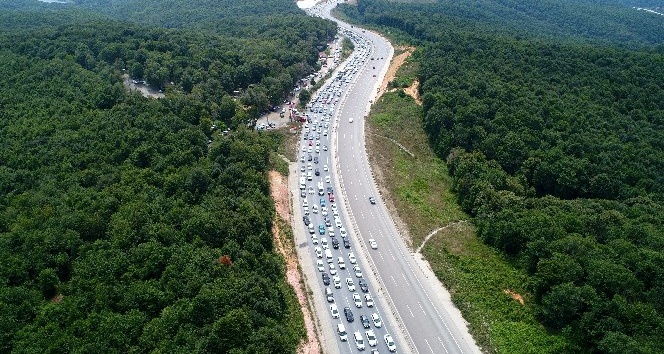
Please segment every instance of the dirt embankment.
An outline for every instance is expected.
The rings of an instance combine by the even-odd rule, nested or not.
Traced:
[[[286,273],[287,281],[295,291],[301,310],[303,314],[307,337],[300,345],[297,352],[299,354],[320,354],[322,350],[316,334],[311,312],[310,312],[307,298],[304,290],[301,284],[302,278],[298,266],[297,255],[294,248],[294,241],[289,238],[293,235],[284,235],[280,233],[279,222],[275,219],[273,230],[273,236],[279,252],[284,257],[286,264]],[[290,200],[288,188],[288,178],[275,171],[269,171],[269,177],[271,194],[275,202],[275,208],[277,213],[277,217],[290,224],[291,216]]]
[[[398,70],[404,63],[407,58],[412,54],[416,47],[407,47],[403,48],[404,52],[394,57],[393,58],[388,70],[380,87],[378,98],[383,94],[388,91],[387,88],[390,81],[394,80],[395,77]],[[404,92],[410,96],[415,100],[417,104],[422,105],[418,92],[419,81],[415,80],[412,85],[404,89]],[[394,91],[395,89],[389,90]]]

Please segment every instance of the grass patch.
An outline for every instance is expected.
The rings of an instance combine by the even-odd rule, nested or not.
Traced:
[[[494,250],[483,243],[476,235],[471,222],[452,223],[459,220],[467,220],[468,216],[462,212],[451,189],[451,181],[445,163],[434,155],[429,146],[427,138],[421,126],[421,108],[409,97],[403,97],[395,93],[386,93],[374,106],[367,124],[367,145],[370,159],[382,191],[386,194],[387,204],[393,208],[410,233],[412,248],[417,248],[432,230],[449,225],[429,239],[422,251],[437,276],[452,294],[452,299],[469,323],[470,332],[486,353],[557,353],[570,351],[569,343],[562,337],[548,333],[536,320],[525,285],[528,281],[526,274],[513,267]],[[506,292],[510,291],[523,297],[524,306]]]
[[[385,192],[389,195],[399,215],[406,223],[415,249],[432,230],[467,217],[460,209],[456,202],[455,196],[450,192],[451,182],[443,162],[436,158],[428,147],[428,142],[421,129],[420,108],[408,97],[401,97],[393,93],[388,93],[381,98],[373,110],[368,123],[367,143],[371,161],[374,166],[381,166],[378,176],[387,188]]]

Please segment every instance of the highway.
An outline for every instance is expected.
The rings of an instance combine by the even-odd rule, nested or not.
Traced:
[[[329,12],[332,6],[328,4],[310,9],[311,14],[334,20],[355,41],[356,51],[361,47],[368,51],[363,61],[355,57],[362,53],[355,53],[347,62],[355,62],[355,72],[334,84],[340,91],[330,122],[330,135],[321,137],[321,145],[328,145],[329,151],[315,153],[330,170],[306,183],[306,196],[294,204],[296,209],[302,208],[304,199],[310,208],[328,195],[319,196],[317,192],[318,181],[324,183],[325,188],[333,186],[341,221],[348,233],[352,245],[349,251],[340,245],[339,250],[332,249],[335,261],[342,254],[348,268],[339,271],[342,284],[339,290],[330,285],[341,319],[332,319],[328,306],[315,301],[322,323],[324,337],[334,337],[335,346],[326,340],[326,353],[358,353],[351,333],[358,331],[363,334],[365,330],[359,322],[360,314],[378,313],[384,322],[381,328],[371,326],[378,338],[377,349],[382,353],[389,351],[382,339],[386,332],[394,337],[398,353],[479,353],[480,351],[469,334],[464,321],[449,300],[449,296],[430,270],[417,261],[405,244],[378,193],[366,154],[364,134],[364,120],[375,97],[378,86],[386,72],[394,50],[387,40],[372,32],[356,28],[332,18]],[[354,280],[356,288],[358,278],[351,272],[347,255],[350,251],[354,253],[376,303],[374,308],[355,308],[351,293],[343,282],[348,277]],[[309,213],[317,238],[326,237],[318,233],[318,225],[325,221],[320,213]],[[348,342],[338,340],[335,325],[343,322],[348,333]],[[311,238],[307,245],[314,268],[318,259],[315,250],[316,246]],[[347,306],[353,310],[355,322],[347,323],[342,310]],[[316,283],[310,285],[314,292],[325,288],[319,275]],[[369,248],[369,238],[377,241],[378,249]],[[339,237],[339,229],[331,226],[326,233],[335,232]],[[319,92],[325,90],[336,81],[330,80]],[[373,206],[369,201],[371,195],[378,201]],[[330,174],[330,183],[325,182],[323,176]],[[308,149],[305,136],[302,149]],[[309,188],[313,186],[315,194],[309,194]],[[307,160],[301,160],[301,166],[306,166]],[[327,315],[322,313],[321,308],[327,309]],[[303,159],[308,151],[301,151]],[[326,261],[324,271],[329,272]],[[356,292],[365,295],[358,288]]]

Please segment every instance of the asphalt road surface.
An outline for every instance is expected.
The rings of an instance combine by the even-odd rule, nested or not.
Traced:
[[[321,174],[306,182],[306,195],[294,205],[300,209],[305,199],[311,212],[313,205],[320,207],[320,199],[324,198],[329,208],[329,195],[318,196],[318,182],[323,183],[324,188],[333,186],[342,225],[348,232],[351,248],[346,250],[341,244],[338,250],[330,247],[335,266],[340,255],[345,259],[346,270],[337,269],[341,282],[341,289],[335,289],[333,282],[328,286],[333,293],[335,303],[340,313],[340,319],[332,318],[328,304],[316,303],[323,327],[328,327],[323,336],[334,336],[335,349],[328,340],[326,350],[330,352],[351,353],[358,352],[352,334],[357,331],[363,335],[367,353],[372,348],[368,347],[364,329],[359,320],[360,315],[379,314],[383,322],[381,328],[370,327],[375,331],[378,341],[377,349],[382,353],[389,352],[382,335],[389,333],[393,336],[399,353],[480,353],[459,313],[451,304],[449,297],[430,271],[417,261],[400,236],[376,189],[367,158],[364,142],[364,121],[393,53],[393,48],[385,39],[374,33],[351,26],[330,17],[329,11],[332,4],[311,9],[312,14],[335,20],[355,43],[356,51],[347,62],[352,62],[362,47],[367,50],[363,61],[355,60],[355,72],[342,78],[328,82],[319,92],[333,86],[339,93],[323,101],[322,107],[332,110],[327,136],[320,135],[320,146],[326,145],[329,150],[311,153],[320,159],[318,164],[312,163],[312,170],[319,167]],[[324,223],[324,217],[319,213],[309,212],[318,244],[311,237],[307,245],[314,270],[318,259],[323,261],[323,271],[329,274],[330,270],[325,255],[318,258],[314,249],[322,247],[320,239],[325,236],[330,241],[330,230],[341,241],[338,227],[326,228],[326,235],[319,235],[319,225]],[[353,292],[364,296],[358,285],[358,279],[352,272],[348,256],[351,251],[356,255],[364,279],[368,280],[369,290],[376,302],[374,308],[356,308],[352,300]],[[309,141],[306,135],[301,139],[304,174],[308,172]],[[334,329],[337,323],[343,323],[348,333],[348,342],[341,342]],[[345,306],[352,309],[355,319],[353,323],[347,322],[342,311]],[[325,292],[320,271],[316,283],[312,285],[313,291]],[[346,277],[354,280],[356,291],[349,291],[345,283]],[[369,248],[369,239],[376,239],[378,249]],[[324,115],[311,113],[322,123]],[[369,202],[370,195],[376,198],[375,206]],[[323,171],[322,165],[327,165],[330,171]],[[313,194],[309,194],[309,187],[313,188]],[[330,182],[324,180],[329,174]],[[312,139],[312,149],[316,140]]]

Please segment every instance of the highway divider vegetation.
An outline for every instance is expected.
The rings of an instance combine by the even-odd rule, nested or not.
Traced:
[[[529,4],[513,1],[439,2],[435,4],[398,4],[376,0],[358,0],[358,5],[341,7],[347,17],[390,32],[394,38],[418,45],[418,80],[423,103],[420,120],[434,152],[446,161],[461,208],[472,215],[478,236],[523,275],[524,299],[533,303],[531,313],[551,333],[568,342],[558,349],[566,352],[645,353],[664,352],[664,306],[661,295],[664,290],[664,179],[664,70],[664,25],[660,18],[634,10],[623,1],[579,1],[573,3],[553,0]],[[495,325],[518,315],[494,312],[495,318],[471,318],[471,328],[484,320],[490,327],[482,345],[499,352],[537,352],[519,342],[507,340],[506,328]],[[454,272],[485,272],[485,267],[472,268],[464,267],[438,274],[448,284],[455,282]],[[541,342],[545,333],[538,334],[529,344]],[[526,319],[514,331],[523,331]],[[474,277],[494,276],[475,273]]]
[[[275,213],[267,179],[270,157],[280,141],[246,128],[246,121],[265,105],[281,101],[300,75],[309,72],[317,59],[317,44],[334,37],[334,25],[293,11],[280,22],[273,14],[294,5],[289,1],[241,1],[242,7],[275,7],[271,15],[255,12],[248,18],[235,13],[234,34],[216,33],[223,20],[206,30],[186,28],[185,24],[206,10],[184,1],[168,1],[170,8],[179,8],[184,18],[151,12],[151,20],[140,24],[105,18],[111,12],[120,20],[124,14],[111,6],[106,15],[64,4],[58,9],[34,2],[11,2],[0,14],[0,231],[0,353],[50,352],[293,353],[304,334],[301,311],[292,290],[285,281],[283,260],[275,253],[271,228]],[[121,76],[124,69],[156,86],[164,85],[166,98],[152,99],[126,89]],[[120,4],[149,8],[157,2],[129,1]],[[169,18],[182,22],[182,28],[165,28]],[[214,125],[230,128],[223,136]],[[236,100],[231,97],[238,88],[243,93]],[[234,36],[238,33],[259,34],[255,37]]]

